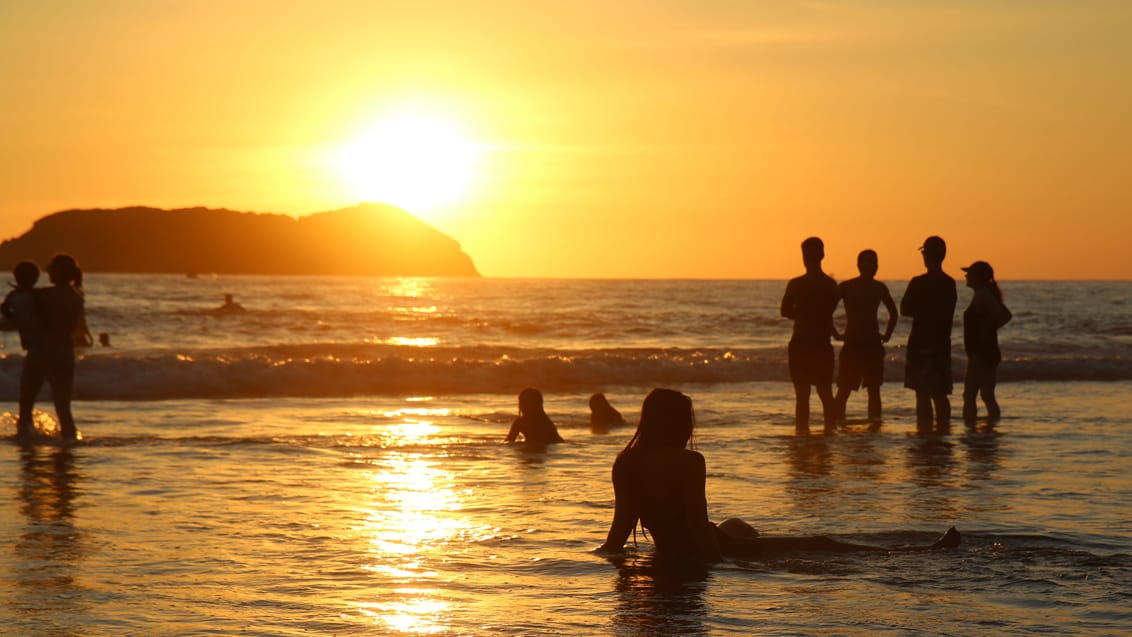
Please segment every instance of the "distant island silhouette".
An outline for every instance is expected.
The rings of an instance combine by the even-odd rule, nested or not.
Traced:
[[[22,259],[43,263],[55,252],[71,253],[81,260],[84,269],[91,272],[259,274],[479,277],[471,258],[462,251],[458,242],[399,208],[389,205],[364,203],[357,206],[295,218],[283,214],[242,212],[201,207],[169,210],[145,207],[61,211],[39,219],[26,234],[0,243],[0,267],[7,271]]]

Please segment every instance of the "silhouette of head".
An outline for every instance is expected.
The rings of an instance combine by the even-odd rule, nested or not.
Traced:
[[[76,287],[81,288],[82,284],[82,272],[78,265],[76,260],[69,254],[62,253],[54,255],[46,267],[50,280],[55,284],[68,283]]]
[[[602,411],[611,408],[611,406],[604,394],[599,392],[592,395],[589,400],[589,406],[592,411]]]
[[[946,244],[944,240],[937,236],[929,236],[924,242],[920,248],[926,263],[942,263],[946,255]]]
[[[520,415],[531,415],[543,412],[543,394],[537,389],[529,387],[522,390],[518,397],[519,409]]]
[[[867,249],[860,252],[857,259],[857,264],[859,273],[866,278],[870,278],[874,277],[878,270],[878,260],[877,253],[873,250]]]
[[[809,266],[820,264],[824,257],[824,243],[819,237],[809,237],[802,242],[801,246],[804,263]]]
[[[984,261],[976,261],[969,266],[961,268],[966,274],[969,281],[980,283],[988,283],[994,280],[994,272],[992,266],[988,263]]]
[[[684,448],[692,438],[695,425],[694,412],[691,399],[682,393],[669,389],[655,388],[644,399],[637,431],[627,448]]]
[[[15,279],[17,287],[24,288],[30,288],[34,287],[38,280],[40,273],[38,266],[34,262],[28,261],[22,261],[13,268],[13,275]]]

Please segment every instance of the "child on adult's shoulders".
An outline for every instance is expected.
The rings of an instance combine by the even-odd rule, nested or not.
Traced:
[[[0,312],[8,324],[19,332],[22,348],[26,350],[35,346],[36,332],[40,322],[35,307],[35,287],[41,272],[35,263],[28,261],[22,261],[13,268],[13,276],[16,282],[12,284],[13,289],[7,294],[0,307]]]

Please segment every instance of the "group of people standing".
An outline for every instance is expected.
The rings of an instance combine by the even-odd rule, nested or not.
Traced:
[[[801,244],[805,274],[788,281],[781,305],[781,314],[795,322],[788,348],[788,364],[795,391],[795,427],[800,434],[809,432],[811,386],[815,388],[822,403],[825,431],[830,434],[844,418],[848,394],[864,385],[868,394],[868,421],[878,423],[881,417],[880,387],[884,378],[884,345],[891,337],[898,321],[897,306],[885,284],[875,279],[878,268],[877,253],[868,249],[858,255],[859,276],[839,284],[821,270],[825,246],[820,238],[810,237]],[[947,247],[942,237],[930,236],[920,246],[926,272],[911,279],[900,304],[898,313],[913,319],[906,349],[904,384],[915,391],[917,428],[920,432],[947,431],[950,425],[952,381],[951,332],[957,298],[956,281],[942,270]],[[1012,319],[989,262],[977,261],[964,269],[967,285],[975,292],[963,318],[967,366],[963,395],[963,417],[968,424],[976,423],[978,398],[982,397],[991,423],[1002,416],[994,393],[1001,356],[996,331]],[[833,395],[834,353],[831,339],[843,341],[837,377],[837,395]],[[845,304],[846,328],[843,335],[835,326],[832,315],[839,303]],[[879,329],[877,312],[882,303],[888,311],[888,320],[883,334]]]
[[[18,329],[22,348],[26,351],[20,377],[17,437],[22,440],[32,438],[34,431],[33,411],[36,399],[45,382],[50,385],[61,437],[72,442],[78,435],[71,409],[75,366],[75,345],[90,345],[90,336],[85,325],[82,286],[83,273],[75,259],[68,254],[56,254],[45,268],[51,283],[49,287],[36,287],[40,274],[39,266],[29,261],[22,261],[13,268],[14,286],[0,305],[0,313]]]
[[[800,244],[806,273],[787,282],[779,311],[794,324],[788,347],[788,366],[795,393],[795,432],[809,433],[811,388],[815,388],[822,405],[825,433],[832,433],[845,418],[848,395],[864,386],[867,393],[868,422],[879,425],[882,412],[880,388],[884,381],[885,349],[902,315],[913,319],[905,353],[904,385],[915,392],[917,430],[922,433],[945,432],[950,428],[951,406],[949,396],[953,389],[951,334],[957,300],[956,281],[942,269],[948,246],[942,238],[930,235],[919,248],[927,271],[910,280],[898,307],[886,284],[875,279],[880,265],[875,250],[862,250],[857,257],[858,276],[839,284],[822,270],[825,243],[818,237],[809,237]],[[998,421],[1002,414],[995,395],[998,367],[1001,360],[997,331],[1012,319],[989,262],[977,261],[962,269],[974,296],[963,316],[964,349],[967,357],[962,413],[965,423],[975,425],[978,412],[977,399],[983,399],[989,423]],[[521,436],[525,441],[542,445],[563,440],[543,408],[543,395],[535,388],[526,388],[519,395],[519,415],[510,428],[506,440],[513,443]],[[600,393],[591,397],[591,424],[608,426],[625,423],[621,416]],[[839,303],[844,305],[846,320],[844,333],[839,331],[832,317]],[[834,395],[835,352],[831,339],[842,341]],[[879,329],[878,312],[882,304],[889,313],[883,331]]]

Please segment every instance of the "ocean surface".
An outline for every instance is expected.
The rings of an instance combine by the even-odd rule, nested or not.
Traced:
[[[1014,320],[999,333],[1005,358],[1000,371],[1001,423],[925,436],[915,434],[913,396],[900,383],[909,322],[902,319],[888,352],[883,425],[867,427],[863,394],[849,398],[850,426],[834,435],[795,436],[785,358],[791,324],[777,314],[784,281],[477,280],[113,275],[86,276],[88,322],[111,346],[89,348],[77,365],[75,412],[82,442],[22,447],[11,441],[21,355],[17,334],[0,333],[0,632],[11,636],[168,635],[1126,635],[1132,627],[1132,282],[1003,282]],[[595,556],[613,512],[610,466],[633,428],[593,431],[588,424],[588,395],[602,390],[632,423],[648,389],[679,388],[695,400],[712,519],[741,516],[767,535],[818,534],[882,546],[929,543],[953,524],[964,534],[960,548],[943,552],[792,556],[698,568],[654,560],[647,535],[621,560]],[[503,443],[520,388],[541,387],[549,414],[567,441],[542,451]],[[955,332],[955,375],[963,374],[960,318],[971,292],[960,286]],[[46,432],[55,426],[46,392],[36,422]],[[245,311],[218,310],[228,292]],[[890,281],[898,301],[906,282]]]

